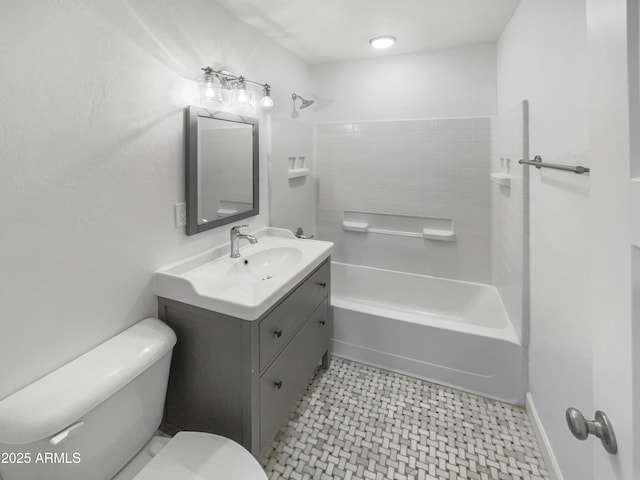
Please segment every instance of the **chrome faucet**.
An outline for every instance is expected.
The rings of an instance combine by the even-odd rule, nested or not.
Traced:
[[[230,255],[231,258],[236,258],[240,257],[239,248],[239,243],[241,239],[246,239],[252,244],[259,242],[254,236],[240,233],[240,228],[248,227],[248,225],[238,225],[231,228],[230,235],[230,246],[231,250]]]

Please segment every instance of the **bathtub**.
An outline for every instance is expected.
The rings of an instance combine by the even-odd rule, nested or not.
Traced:
[[[495,287],[486,285],[348,264],[333,262],[331,298],[334,318],[333,353],[337,356],[395,371],[514,404],[523,405],[526,382],[526,353],[510,320]]]

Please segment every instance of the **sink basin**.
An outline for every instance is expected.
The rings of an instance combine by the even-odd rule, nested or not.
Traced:
[[[289,274],[295,269],[302,258],[302,252],[299,248],[287,247],[276,247],[257,252],[247,256],[241,257],[241,262],[236,262],[230,272],[231,275],[250,276],[252,281],[257,280],[264,281]]]
[[[240,244],[240,258],[230,258],[228,243],[160,269],[154,275],[155,291],[156,295],[232,316],[250,320],[257,319],[318,266],[333,252],[333,243],[329,242],[296,238],[289,230],[267,227],[252,233],[259,241],[255,244]]]

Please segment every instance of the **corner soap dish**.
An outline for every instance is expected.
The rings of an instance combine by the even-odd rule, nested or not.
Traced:
[[[310,174],[311,170],[305,166],[306,162],[306,158],[303,156],[298,156],[297,158],[294,156],[289,157],[290,167],[288,170],[288,179],[291,179],[306,176]]]
[[[501,186],[510,187],[511,185],[511,174],[506,173],[502,172],[498,172],[496,173],[491,173],[490,177],[492,182],[497,184]]]

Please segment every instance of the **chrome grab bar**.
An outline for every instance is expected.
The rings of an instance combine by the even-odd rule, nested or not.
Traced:
[[[570,171],[577,174],[582,174],[590,172],[590,168],[581,166],[573,166],[558,164],[542,162],[542,158],[540,155],[536,155],[533,160],[525,160],[523,159],[519,160],[519,164],[535,166],[538,169],[543,167],[548,168],[562,170],[566,171]]]

